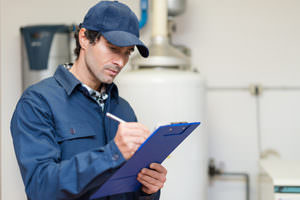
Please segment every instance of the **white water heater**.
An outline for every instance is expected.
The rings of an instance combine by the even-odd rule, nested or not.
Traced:
[[[171,33],[168,32],[168,8],[172,2],[172,5],[181,5],[185,2],[182,0],[153,0],[152,25],[152,35],[149,47],[150,56],[146,59],[142,58],[138,55],[131,59],[133,69],[119,75],[116,81],[119,88],[120,96],[128,100],[134,109],[139,122],[147,126],[152,132],[157,126],[174,122],[196,122],[200,121],[202,124],[174,150],[168,158],[162,163],[168,169],[167,180],[161,194],[161,200],[206,200],[207,182],[208,182],[207,173],[208,160],[207,149],[207,140],[206,125],[204,116],[205,92],[204,82],[200,74],[191,70],[189,57],[177,48],[173,46],[170,37]]]
[[[204,119],[204,110],[205,92],[203,80],[198,73],[187,70],[167,68],[143,68],[122,73],[116,80],[119,90],[120,96],[125,98],[133,106],[139,122],[147,126],[152,131],[159,125],[174,122],[191,122],[200,121],[202,124],[162,163],[168,169],[167,180],[161,194],[161,200],[180,200],[184,199],[193,200],[206,199],[207,171],[207,134],[205,130],[206,125]]]

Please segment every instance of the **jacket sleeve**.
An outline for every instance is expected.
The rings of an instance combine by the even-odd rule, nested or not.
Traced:
[[[113,140],[105,146],[81,153],[68,160],[61,160],[61,151],[59,146],[55,139],[55,125],[49,108],[45,105],[41,105],[40,101],[36,101],[29,98],[21,98],[16,108],[11,121],[11,131],[16,155],[28,198],[32,200],[53,200],[74,199],[79,197],[83,194],[92,189],[98,187],[109,178],[115,168],[119,167],[125,160]]]
[[[141,191],[140,194],[139,198],[137,199],[140,200],[159,200],[160,196],[160,189],[159,191],[153,194],[149,195],[146,194]]]

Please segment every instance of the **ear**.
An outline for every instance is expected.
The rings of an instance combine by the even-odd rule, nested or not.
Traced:
[[[81,28],[79,32],[78,38],[79,36],[79,42],[82,49],[86,49],[87,48],[89,44],[89,40],[88,39],[85,35],[86,30],[85,28]]]

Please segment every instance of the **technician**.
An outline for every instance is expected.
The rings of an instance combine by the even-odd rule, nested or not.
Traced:
[[[75,35],[77,46],[75,50],[77,58],[73,65],[62,65],[58,67],[53,77],[44,80],[28,88],[21,97],[17,105],[11,121],[11,131],[16,155],[24,183],[27,196],[29,200],[61,200],[65,199],[86,200],[119,168],[129,159],[150,134],[149,130],[143,125],[138,123],[133,110],[126,100],[119,96],[117,86],[112,82],[126,64],[135,47],[143,57],[148,57],[148,49],[139,39],[139,24],[136,16],[129,7],[116,1],[101,1],[89,10]],[[101,198],[101,200],[153,200],[159,199],[161,189],[165,183],[167,170],[160,164],[152,163],[148,169],[142,169],[137,178],[142,186],[140,191]],[[104,116],[107,112],[111,113],[126,121],[126,123],[120,123]]]

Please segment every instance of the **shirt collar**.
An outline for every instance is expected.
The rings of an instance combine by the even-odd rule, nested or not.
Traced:
[[[59,65],[55,72],[54,77],[64,89],[69,96],[70,96],[74,89],[79,85],[81,85],[81,82],[67,69],[62,65]],[[115,98],[117,101],[118,103],[118,96],[119,98],[118,90],[117,86],[113,83],[108,85],[107,86],[106,90],[108,94],[112,94],[110,95]]]
[[[101,93],[91,88],[83,83],[80,84],[87,89],[90,95],[92,95],[94,92],[95,94],[100,96],[101,94]]]

